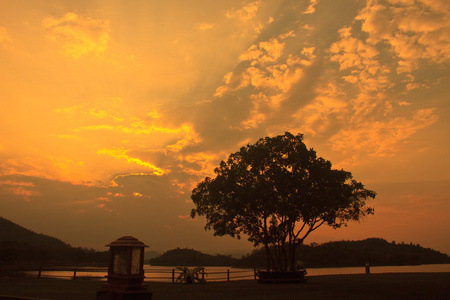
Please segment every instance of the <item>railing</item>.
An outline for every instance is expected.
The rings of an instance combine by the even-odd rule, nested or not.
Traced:
[[[206,274],[217,275],[225,275],[222,277],[216,277],[211,281],[229,281],[239,279],[248,279],[253,278],[251,279],[256,279],[256,274],[254,270],[247,270],[231,271],[228,268],[226,272],[223,271],[209,272]],[[234,274],[238,274],[239,275],[234,275]]]
[[[230,281],[235,280],[252,279],[256,279],[256,275],[255,270],[247,269],[249,270],[239,269],[229,269],[223,270],[209,271],[204,269],[200,274],[201,279],[205,279],[209,282]],[[166,268],[168,269],[145,269],[145,281],[163,280],[168,281],[175,283],[176,279],[182,272],[181,270]],[[163,274],[162,276],[158,276],[158,274]]]
[[[48,268],[40,267],[36,269],[24,269],[14,268],[4,269],[0,268],[0,276],[20,276],[44,278],[53,278],[70,279],[74,280],[79,279],[106,280],[107,268]],[[201,278],[205,279],[209,282],[214,282],[238,280],[249,279],[256,279],[256,274],[255,270],[235,269],[228,269],[213,271],[209,271],[206,269],[200,273]],[[162,269],[144,269],[145,281],[159,281],[176,283],[176,278],[183,272],[174,268],[166,268]]]

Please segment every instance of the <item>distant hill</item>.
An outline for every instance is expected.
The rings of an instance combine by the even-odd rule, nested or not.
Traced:
[[[177,248],[166,252],[162,255],[158,257],[150,259],[150,264],[154,266],[230,266],[236,263],[237,259],[230,257],[232,256],[218,255],[211,255],[200,252],[193,249],[189,249],[185,248],[183,249]]]
[[[36,233],[28,229],[22,227],[4,218],[0,217],[0,243],[5,242],[12,242],[25,243],[38,246],[59,247],[66,248],[71,246],[58,239],[47,235],[41,234]]]
[[[161,253],[155,252],[157,251],[153,251],[149,250],[151,251],[145,251],[144,256],[145,263],[146,261],[147,263],[150,259],[161,256]]]
[[[308,245],[299,246],[297,250],[297,257],[305,267],[343,267],[362,266],[367,262],[374,266],[381,266],[432,264],[450,263],[450,257],[447,255],[435,250],[421,247],[420,245],[390,242],[380,238],[371,238],[360,241],[338,241],[319,244],[315,243]],[[245,267],[264,267],[266,259],[264,249],[259,249],[254,251],[250,254],[241,258],[238,262],[238,266]]]
[[[28,229],[22,227],[4,218],[0,217],[0,262],[7,263],[49,264],[76,264],[81,263],[85,264],[94,262],[103,264],[107,263],[107,252],[99,252],[92,249],[80,248],[75,248],[64,242],[56,238],[46,235],[36,233]]]

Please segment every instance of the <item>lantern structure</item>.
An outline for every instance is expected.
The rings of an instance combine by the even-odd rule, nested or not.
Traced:
[[[146,286],[143,283],[145,277],[143,268],[144,260],[144,249],[148,246],[131,236],[124,236],[105,246],[110,246],[109,255],[109,260],[107,282],[97,293],[97,300],[111,300],[109,299],[119,300],[126,299],[151,300],[152,293],[148,291]]]

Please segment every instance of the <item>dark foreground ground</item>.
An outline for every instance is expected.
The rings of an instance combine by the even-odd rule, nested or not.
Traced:
[[[281,299],[446,299],[450,299],[450,273],[396,273],[394,274],[347,275],[321,276],[311,276],[307,284],[259,284],[255,281],[249,280],[200,284],[192,285],[152,282],[148,283],[150,289],[153,293],[153,300],[186,299],[211,299],[215,300],[228,299],[244,299],[248,300]],[[88,280],[63,280],[44,278],[0,277],[0,299],[6,299],[2,295],[9,295],[47,299],[84,300],[94,300],[98,289],[102,283]]]

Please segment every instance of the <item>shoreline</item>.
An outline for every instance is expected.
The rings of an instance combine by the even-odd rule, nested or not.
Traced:
[[[253,280],[238,280],[227,282],[211,282],[204,284],[196,284],[192,285],[150,281],[145,283],[153,294],[153,300],[184,299],[212,299],[216,300],[229,299],[256,299],[260,300],[271,299],[292,299],[301,297],[303,299],[331,299],[335,298],[352,299],[450,299],[450,272],[441,273],[388,273],[366,274],[326,275],[309,276],[308,282],[303,284],[261,284]],[[50,278],[16,277],[0,277],[0,299],[4,296],[14,296],[47,299],[84,300],[95,299],[97,291],[104,282],[80,279],[74,280],[65,280]]]

